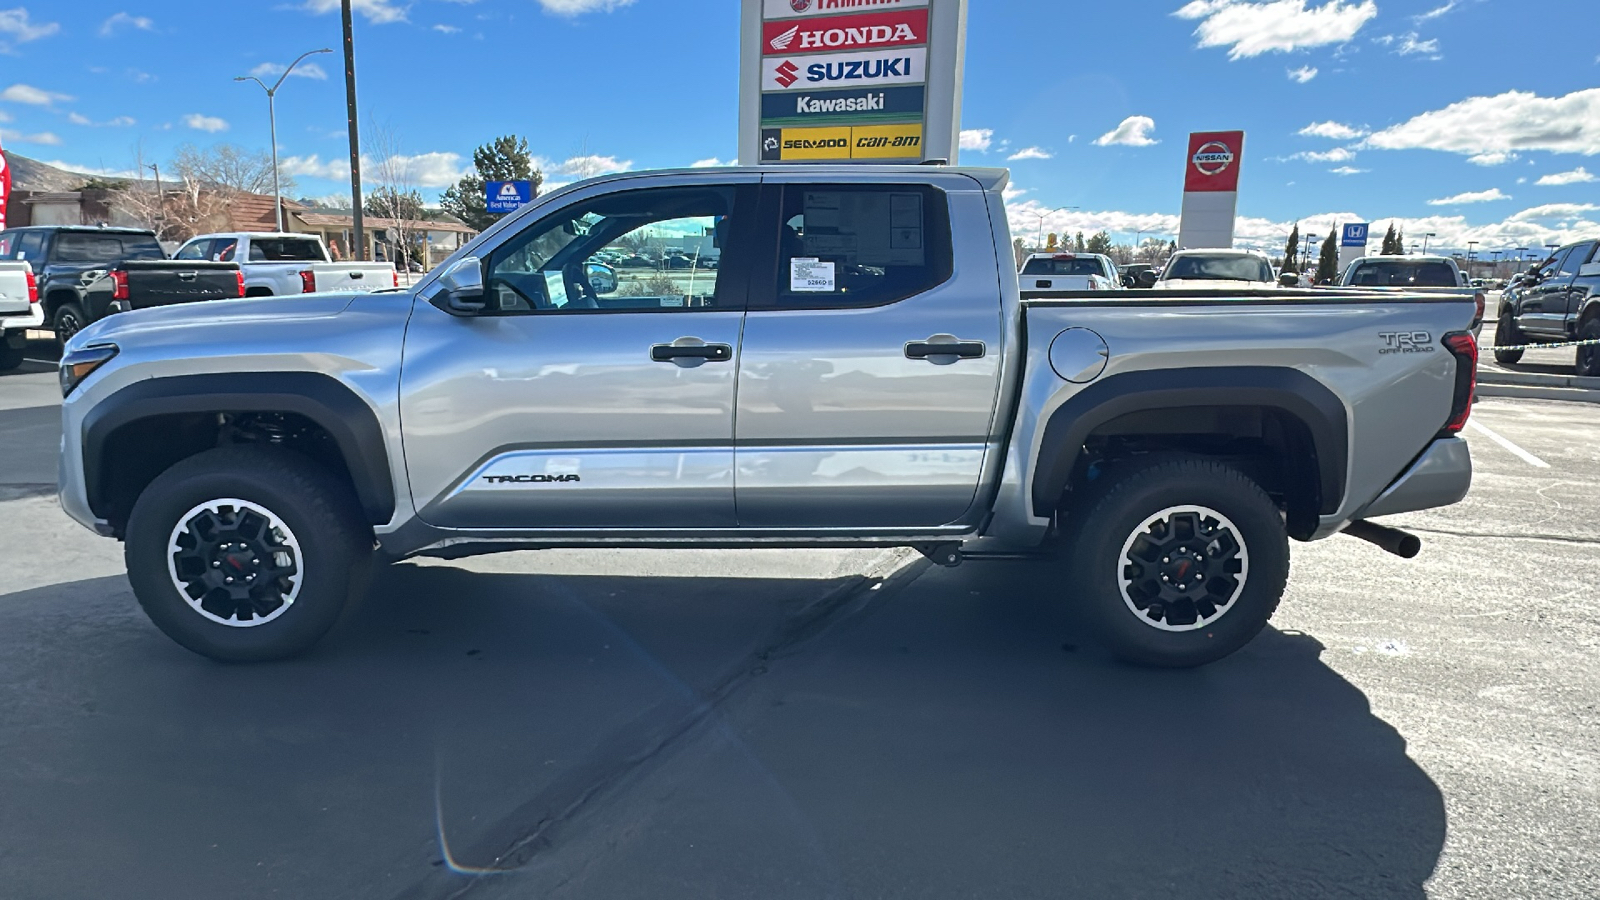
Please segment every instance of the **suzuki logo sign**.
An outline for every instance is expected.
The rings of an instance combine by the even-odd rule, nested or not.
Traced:
[[[786,88],[792,86],[798,80],[799,68],[791,61],[786,60],[776,68],[775,79],[781,86]]]

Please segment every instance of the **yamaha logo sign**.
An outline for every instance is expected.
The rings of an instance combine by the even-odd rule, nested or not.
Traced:
[[[1226,170],[1235,161],[1235,154],[1227,145],[1219,141],[1210,141],[1199,148],[1192,158],[1192,163],[1199,172],[1207,176],[1215,176]]]
[[[790,0],[790,7],[797,13],[805,13],[811,6],[812,0]]]

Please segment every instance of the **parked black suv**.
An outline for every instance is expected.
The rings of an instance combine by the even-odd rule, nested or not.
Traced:
[[[1600,340],[1600,241],[1591,240],[1561,247],[1549,259],[1531,269],[1503,293],[1500,302],[1494,354],[1497,361],[1506,365],[1519,362],[1524,350],[1502,350],[1498,347],[1583,340]],[[1600,377],[1600,344],[1577,347],[1576,373],[1582,376]]]
[[[98,226],[39,226],[7,229],[13,259],[29,261],[35,273],[47,327],[52,327],[63,344],[86,325],[115,312],[187,302],[243,296],[243,277],[237,263],[169,260],[152,231]]]

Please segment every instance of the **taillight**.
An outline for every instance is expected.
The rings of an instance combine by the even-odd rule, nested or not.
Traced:
[[[1466,425],[1472,409],[1473,398],[1475,391],[1479,349],[1474,335],[1469,332],[1453,332],[1443,337],[1442,343],[1456,359],[1455,388],[1450,416],[1441,434],[1452,435],[1459,433]]]
[[[1476,314],[1472,324],[1474,328],[1483,322],[1486,308],[1486,294],[1480,291],[1475,293]]]
[[[246,296],[246,291],[245,278],[242,269],[236,272],[237,280],[237,297],[242,298]]]
[[[26,273],[26,279],[29,301],[30,305],[39,303],[39,297],[37,281],[35,274],[30,268]]]
[[[1088,290],[1099,290],[1099,286],[1097,281],[1091,278],[1088,283]]]
[[[126,272],[121,270],[114,270],[109,273],[113,283],[113,287],[112,300],[125,300],[129,299],[129,289],[128,276]]]
[[[299,273],[302,284],[302,293],[314,293],[316,290],[315,277],[313,270],[304,270]]]
[[[398,288],[400,287],[400,283],[398,275],[398,271],[397,269],[392,273],[393,279],[392,287]]]

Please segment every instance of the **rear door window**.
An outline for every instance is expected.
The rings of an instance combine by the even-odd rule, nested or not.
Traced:
[[[952,277],[953,251],[947,199],[941,190],[921,185],[872,185],[792,184],[781,187],[776,283],[774,292],[754,291],[752,306],[795,309],[817,309],[879,306],[894,303],[934,288]]]
[[[1104,266],[1097,257],[1077,257],[1069,255],[1064,255],[1049,259],[1032,259],[1027,262],[1022,274],[1028,276],[1080,276],[1105,275]]]
[[[251,238],[249,250],[249,261],[284,262],[324,262],[324,256],[320,245],[317,240],[309,238]]]

